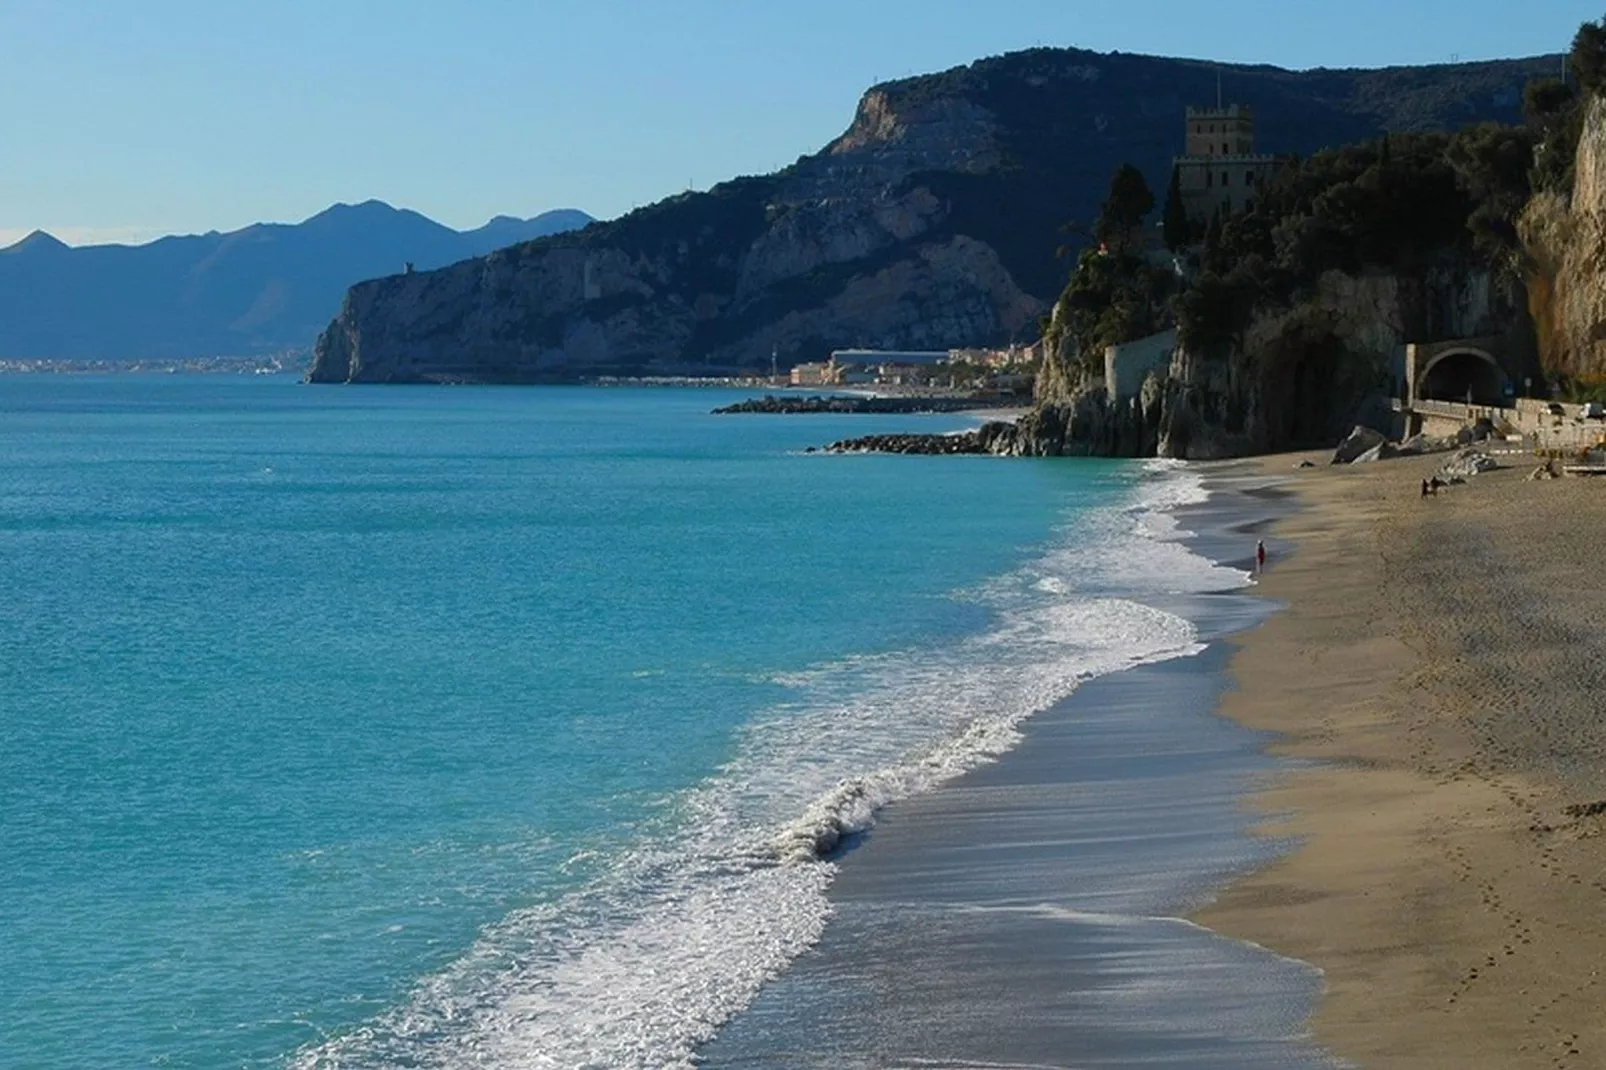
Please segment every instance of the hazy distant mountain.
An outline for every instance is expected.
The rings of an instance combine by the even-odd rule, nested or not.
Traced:
[[[339,308],[346,288],[359,280],[402,272],[409,261],[421,271],[479,256],[505,246],[583,227],[592,217],[573,209],[554,210],[526,220],[500,215],[475,230],[458,232],[415,212],[372,200],[356,205],[338,204],[298,224],[256,224],[234,232],[167,237],[139,246],[107,245],[72,248],[39,230],[0,252],[0,358],[143,359],[245,354],[308,346]]]

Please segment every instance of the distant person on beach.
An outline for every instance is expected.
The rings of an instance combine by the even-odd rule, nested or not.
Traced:
[[[1263,572],[1266,560],[1266,549],[1263,540],[1257,540],[1256,553],[1256,560],[1257,572]]]

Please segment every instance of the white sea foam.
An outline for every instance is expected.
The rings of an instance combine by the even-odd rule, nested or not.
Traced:
[[[630,853],[604,863],[584,889],[553,903],[513,913],[485,931],[467,956],[420,984],[403,1005],[359,1031],[300,1052],[297,1067],[692,1067],[696,1048],[820,935],[830,912],[831,851],[845,838],[870,827],[884,805],[932,788],[1012,748],[1024,720],[1068,695],[1082,680],[1142,663],[1189,655],[1201,649],[1193,624],[1140,601],[1145,595],[1214,590],[1243,582],[1244,575],[1193,555],[1158,518],[1169,508],[1205,499],[1202,481],[1188,468],[1157,464],[1121,508],[1082,512],[1062,531],[1055,547],[1027,566],[967,594],[993,610],[993,625],[981,634],[938,648],[851,658],[774,678],[791,689],[786,699],[747,727],[732,762],[672,805]]]

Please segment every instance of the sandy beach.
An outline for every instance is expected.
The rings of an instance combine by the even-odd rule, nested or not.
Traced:
[[[892,1067],[1090,1070],[1172,1066],[1192,1070],[1324,1070],[1334,1063],[1307,1035],[1322,979],[1306,964],[1212,932],[1185,920],[1235,878],[1280,858],[1289,845],[1254,833],[1248,793],[1282,766],[1264,752],[1269,737],[1218,716],[1233,648],[1224,641],[1264,620],[1274,607],[1239,588],[1232,571],[1222,569],[1220,589],[1156,596],[1151,605],[1192,622],[1202,652],[1096,677],[1022,725],[1020,746],[931,792],[898,801],[843,853],[830,895],[835,911],[820,941],[699,1052],[703,1067],[870,1068]],[[1224,485],[1183,517],[1191,550],[1244,567],[1256,531],[1293,508],[1285,495],[1260,493],[1261,478]]]
[[[1312,964],[1325,973],[1325,993],[1313,1022],[1316,1041],[1360,1067],[1606,1067],[1606,719],[1606,636],[1599,578],[1606,482],[1578,478],[1530,482],[1525,458],[1424,500],[1419,485],[1443,460],[1442,456],[1335,469],[1319,466],[1295,471],[1293,456],[1264,459],[1253,466],[1297,495],[1303,508],[1272,529],[1295,548],[1275,554],[1259,592],[1286,605],[1262,626],[1236,639],[1230,670],[1238,685],[1222,702],[1228,718],[1283,735],[1274,752],[1318,763],[1275,779],[1255,800],[1268,834],[1301,838],[1301,848],[1235,885],[1196,920]]]

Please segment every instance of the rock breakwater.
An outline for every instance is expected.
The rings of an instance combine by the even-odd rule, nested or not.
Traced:
[[[922,455],[1008,455],[1013,453],[1016,434],[1015,424],[999,421],[986,423],[979,428],[948,434],[926,433],[890,433],[870,435],[838,441],[823,448],[823,452],[837,454],[862,453],[880,453]]]
[[[842,414],[925,414],[967,411],[996,407],[1008,403],[997,398],[931,397],[789,396],[766,395],[762,398],[746,400],[711,410],[715,415],[756,413],[763,414],[808,414],[819,413]]]

